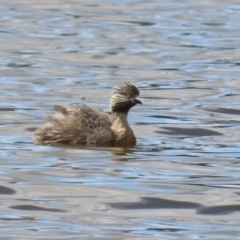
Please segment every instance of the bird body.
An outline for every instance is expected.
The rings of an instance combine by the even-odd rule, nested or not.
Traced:
[[[139,95],[139,91],[136,86],[130,83],[124,83],[115,87],[112,92],[110,102],[112,114],[105,113],[100,109],[95,108],[84,105],[79,105],[55,106],[55,114],[47,117],[47,123],[37,129],[33,142],[36,144],[47,145],[83,146],[90,146],[107,147],[122,147],[126,148],[135,146],[136,142],[136,139],[133,132],[128,123],[127,116],[129,109],[138,103],[140,104],[141,102],[138,97]]]

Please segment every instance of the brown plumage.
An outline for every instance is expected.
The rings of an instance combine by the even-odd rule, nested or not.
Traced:
[[[137,104],[142,104],[139,98],[139,91],[137,87],[130,83],[126,82],[115,87],[112,92],[110,102],[112,114],[106,113],[99,109],[82,105],[55,106],[55,114],[47,117],[47,123],[44,125],[39,127],[36,132],[33,140],[35,144],[50,145],[81,146],[100,146],[110,147],[114,146],[119,147],[133,147],[136,143],[136,139],[133,132],[128,123],[127,118],[128,110]]]

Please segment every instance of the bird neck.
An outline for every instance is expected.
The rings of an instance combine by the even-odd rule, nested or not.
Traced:
[[[112,115],[112,124],[111,128],[115,136],[115,145],[119,147],[131,147],[135,146],[136,142],[136,139],[131,128],[130,127],[127,120],[127,113],[115,112],[113,112]]]
[[[117,129],[126,129],[126,130],[130,129],[130,127],[128,123],[127,117],[127,113],[115,112],[113,112],[112,115],[112,128]]]

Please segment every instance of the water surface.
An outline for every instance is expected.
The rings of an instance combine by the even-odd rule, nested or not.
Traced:
[[[240,97],[239,71],[240,7],[238,1],[189,1],[152,1],[128,0],[119,2],[106,0],[96,1],[43,1],[0,1],[1,38],[0,53],[0,159],[1,163],[0,174],[0,239],[122,239],[240,239],[239,223],[240,211],[239,197],[240,193],[239,177],[240,159],[239,109]],[[123,156],[105,149],[74,149],[32,145],[33,129],[44,121],[44,115],[52,113],[53,105],[75,103],[85,104],[109,111],[109,95],[112,87],[123,81],[131,81],[139,87],[144,105],[135,107],[129,114],[129,120],[138,140],[138,145]]]

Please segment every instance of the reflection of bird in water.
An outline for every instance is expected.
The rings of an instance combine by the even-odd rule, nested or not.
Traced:
[[[36,132],[33,140],[35,144],[49,145],[90,146],[104,146],[109,147],[113,146],[118,147],[133,147],[136,143],[136,139],[133,132],[128,123],[127,118],[128,110],[137,104],[141,104],[141,100],[139,98],[139,89],[134,85],[128,82],[114,87],[112,92],[110,102],[112,114],[110,115],[99,109],[82,105],[55,106],[55,114],[47,117],[48,122],[44,125],[39,127]]]

